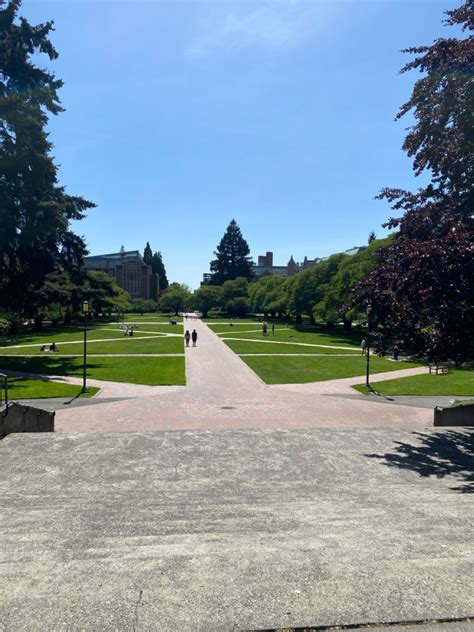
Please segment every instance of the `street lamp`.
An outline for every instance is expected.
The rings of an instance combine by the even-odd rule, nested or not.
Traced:
[[[87,389],[86,387],[87,371],[87,317],[89,310],[89,305],[87,301],[84,301],[82,305],[82,309],[84,320],[84,334],[83,357],[83,383],[82,392],[85,393]]]
[[[369,379],[370,373],[370,336],[371,318],[373,310],[372,304],[367,306],[368,328],[367,338],[366,357],[366,387],[370,387]]]

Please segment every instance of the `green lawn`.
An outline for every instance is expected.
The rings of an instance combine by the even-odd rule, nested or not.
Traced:
[[[155,385],[185,384],[185,362],[184,357],[131,357],[127,358],[101,357],[90,358],[88,362],[88,377],[94,379]],[[0,356],[0,369],[6,369],[50,375],[82,376],[82,357],[63,357],[59,355],[48,354],[31,357],[14,356],[16,357]]]
[[[251,368],[268,384],[292,383],[303,383],[336,379],[364,375],[366,364],[365,357],[336,357],[332,356],[322,357],[284,357],[269,357],[243,357],[242,359]],[[416,364],[404,362],[402,367],[400,363],[392,362],[384,358],[372,357],[370,363],[372,372],[376,373],[416,367]]]
[[[8,393],[10,401],[22,399],[32,399],[62,397],[91,397],[100,390],[95,387],[89,387],[86,393],[81,392],[82,388],[81,386],[36,379],[16,378],[10,377],[8,380]]]
[[[253,342],[234,340],[224,340],[225,344],[231,348],[237,354],[249,354],[253,353],[278,354],[291,354],[295,353],[302,354],[325,354],[329,355],[334,354],[350,354],[358,353],[358,349],[350,350],[329,348],[313,346],[301,346],[297,345],[272,343],[272,336],[268,337],[263,340],[261,339]]]
[[[182,322],[183,319],[182,316],[172,316],[171,317],[169,313],[154,312],[150,313],[139,314],[129,313],[125,314],[123,318],[123,322],[139,323],[143,321],[161,322],[167,323],[170,318],[178,320],[178,322]]]
[[[228,316],[217,316],[215,317],[202,318],[201,320],[210,326],[214,325],[227,324],[227,325],[231,322],[235,323],[236,325],[240,326],[239,323],[252,324],[258,324],[254,317],[240,318],[239,319],[231,318]]]
[[[32,333],[30,332],[18,335],[13,337],[16,342],[5,345],[0,345],[0,353],[6,348],[13,345],[34,344],[43,344],[50,345],[53,341],[57,344],[61,342],[74,341],[83,341],[83,328],[77,327],[66,327],[59,330],[50,328],[38,333]],[[114,328],[103,325],[94,325],[88,328],[87,335],[88,340],[112,338],[117,338],[119,339],[124,337],[123,331],[119,331],[116,326]]]
[[[176,325],[170,325],[166,323],[155,324],[146,322],[137,322],[138,330],[135,330],[134,335],[146,335],[151,332],[151,333],[164,334],[177,334],[182,335],[183,330],[181,322]],[[104,332],[112,330],[117,330],[117,324],[113,324],[108,327]],[[124,332],[122,330],[120,335],[124,336]]]
[[[460,368],[452,371],[448,374],[439,374],[441,375],[428,374],[428,368],[426,374],[372,383],[373,389],[382,395],[393,396],[399,395],[428,396],[446,395],[447,396],[474,396],[474,366],[467,368]],[[358,385],[353,387],[360,392],[365,394],[369,392],[367,388],[363,385]]]
[[[223,325],[218,325],[211,328],[220,336],[230,334],[234,337],[250,338],[255,339],[269,339],[273,338],[277,341],[288,342],[297,342],[337,346],[347,346],[352,347],[356,350],[360,350],[360,342],[363,336],[359,333],[348,333],[341,330],[329,330],[310,327],[301,327],[278,325],[275,326],[275,335],[273,336],[269,325],[267,337],[262,335],[261,325],[250,323],[248,327],[238,326],[231,327]]]
[[[96,342],[88,339],[87,350],[89,354],[139,354],[184,353],[183,340],[181,337],[173,337],[155,336],[148,338],[141,338],[140,336],[126,337],[122,335],[119,339],[108,342]],[[13,347],[0,349],[1,355],[53,355],[50,351],[42,353],[40,345],[32,347]],[[62,344],[57,340],[58,351],[54,355],[68,354],[81,355],[83,350],[83,342]],[[105,334],[104,338],[108,337],[107,331]]]

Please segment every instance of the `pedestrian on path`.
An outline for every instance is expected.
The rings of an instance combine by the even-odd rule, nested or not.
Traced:
[[[271,326],[272,332],[273,337],[275,334],[275,325],[273,322]]]
[[[189,330],[186,330],[184,338],[185,338],[186,347],[189,347],[189,343],[191,336]]]
[[[364,337],[361,342],[361,349],[362,355],[367,355],[368,344],[366,339]]]
[[[193,329],[192,336],[193,347],[197,347],[196,346],[198,335],[195,329]]]
[[[264,321],[262,324],[262,333],[265,337],[267,334],[267,323]]]

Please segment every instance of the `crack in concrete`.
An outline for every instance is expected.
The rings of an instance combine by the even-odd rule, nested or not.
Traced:
[[[133,629],[132,627],[133,632],[136,632],[136,627],[138,623],[138,609],[141,603],[143,594],[143,590],[140,590],[139,593],[137,601],[135,605],[134,614]]]

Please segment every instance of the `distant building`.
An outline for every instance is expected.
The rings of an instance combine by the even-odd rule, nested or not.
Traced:
[[[143,299],[148,299],[152,298],[156,300],[158,296],[159,284],[158,275],[152,274],[151,266],[145,264],[139,251],[125,251],[123,245],[121,249],[118,253],[106,254],[102,255],[88,256],[84,258],[84,264],[86,269],[106,272],[114,279],[120,287],[127,291],[132,299],[142,298]]]
[[[283,266],[277,266],[273,265],[273,252],[267,251],[265,255],[259,255],[257,259],[257,264],[253,264],[252,270],[255,277],[275,275],[282,276],[290,276],[304,270],[308,269],[322,261],[328,259],[329,257],[309,259],[305,256],[303,262],[295,262],[292,254],[287,264]],[[340,254],[351,256],[356,254],[366,247],[354,247]],[[209,273],[204,273],[201,285],[205,285],[210,283],[212,275]]]
[[[253,267],[253,271],[256,277],[269,275],[290,276],[304,269],[306,269],[319,262],[322,259],[316,259],[310,260],[306,256],[303,263],[296,263],[292,254],[286,266],[277,266],[273,265],[273,252],[267,250],[266,254],[258,257],[258,263]]]

